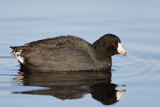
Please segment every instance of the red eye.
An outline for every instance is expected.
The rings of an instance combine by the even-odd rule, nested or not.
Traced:
[[[110,101],[113,101],[113,99],[110,99]]]
[[[120,41],[117,42],[120,43]]]
[[[114,41],[113,43],[112,41],[112,45],[115,45]]]

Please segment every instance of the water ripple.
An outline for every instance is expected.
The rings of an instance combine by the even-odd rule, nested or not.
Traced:
[[[143,82],[141,81],[145,82],[143,83],[150,82],[150,80],[155,81],[156,83],[157,79],[154,77],[158,77],[160,76],[159,69],[160,71],[160,67],[159,65],[160,61],[159,61],[155,59],[149,60],[142,57],[132,56],[130,56],[125,59],[124,58],[122,63],[122,59],[120,57],[116,57],[114,58],[115,64],[115,65],[120,67],[117,69],[118,68],[114,66],[113,66],[112,70],[113,68],[113,81],[119,81],[134,82],[138,81],[136,82]],[[115,69],[117,70],[114,71],[114,69]]]

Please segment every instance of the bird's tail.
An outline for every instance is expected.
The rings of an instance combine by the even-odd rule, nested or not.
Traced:
[[[17,47],[16,46],[12,46],[10,47],[12,50],[11,54],[15,56],[15,55],[17,51]]]

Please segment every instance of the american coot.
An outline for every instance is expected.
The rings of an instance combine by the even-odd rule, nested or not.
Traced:
[[[91,70],[106,70],[110,69],[112,64],[112,60],[111,56],[115,55],[116,54],[121,54],[125,56],[127,55],[127,54],[122,47],[120,39],[115,35],[111,34],[106,34],[98,39],[98,40],[91,44],[84,40],[78,37],[72,36],[61,36],[53,38],[45,39],[28,43],[22,46],[10,47],[13,49],[12,54],[13,55],[17,58],[21,65],[21,68],[29,70],[44,71],[44,72],[51,71],[70,71]]]

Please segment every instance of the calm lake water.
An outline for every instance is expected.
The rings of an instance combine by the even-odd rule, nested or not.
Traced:
[[[136,0],[132,1],[124,0],[119,1],[115,0],[103,0],[99,1],[95,0],[44,0],[0,0],[0,105],[3,107],[27,107],[31,106],[46,107],[83,107],[103,107],[109,104],[108,106],[119,107],[156,107],[160,106],[159,100],[160,94],[160,15],[160,0]],[[36,40],[63,35],[75,35],[84,39],[92,43],[106,33],[111,33],[115,34],[121,38],[122,44],[128,55],[127,57],[119,55],[113,56],[113,64],[111,72],[106,73],[102,72],[58,73],[31,75],[21,75],[19,72],[20,67],[18,62],[14,57],[10,55],[11,50],[8,46],[14,46],[21,45]],[[113,95],[120,90],[125,90],[121,98],[118,102],[113,102]]]

